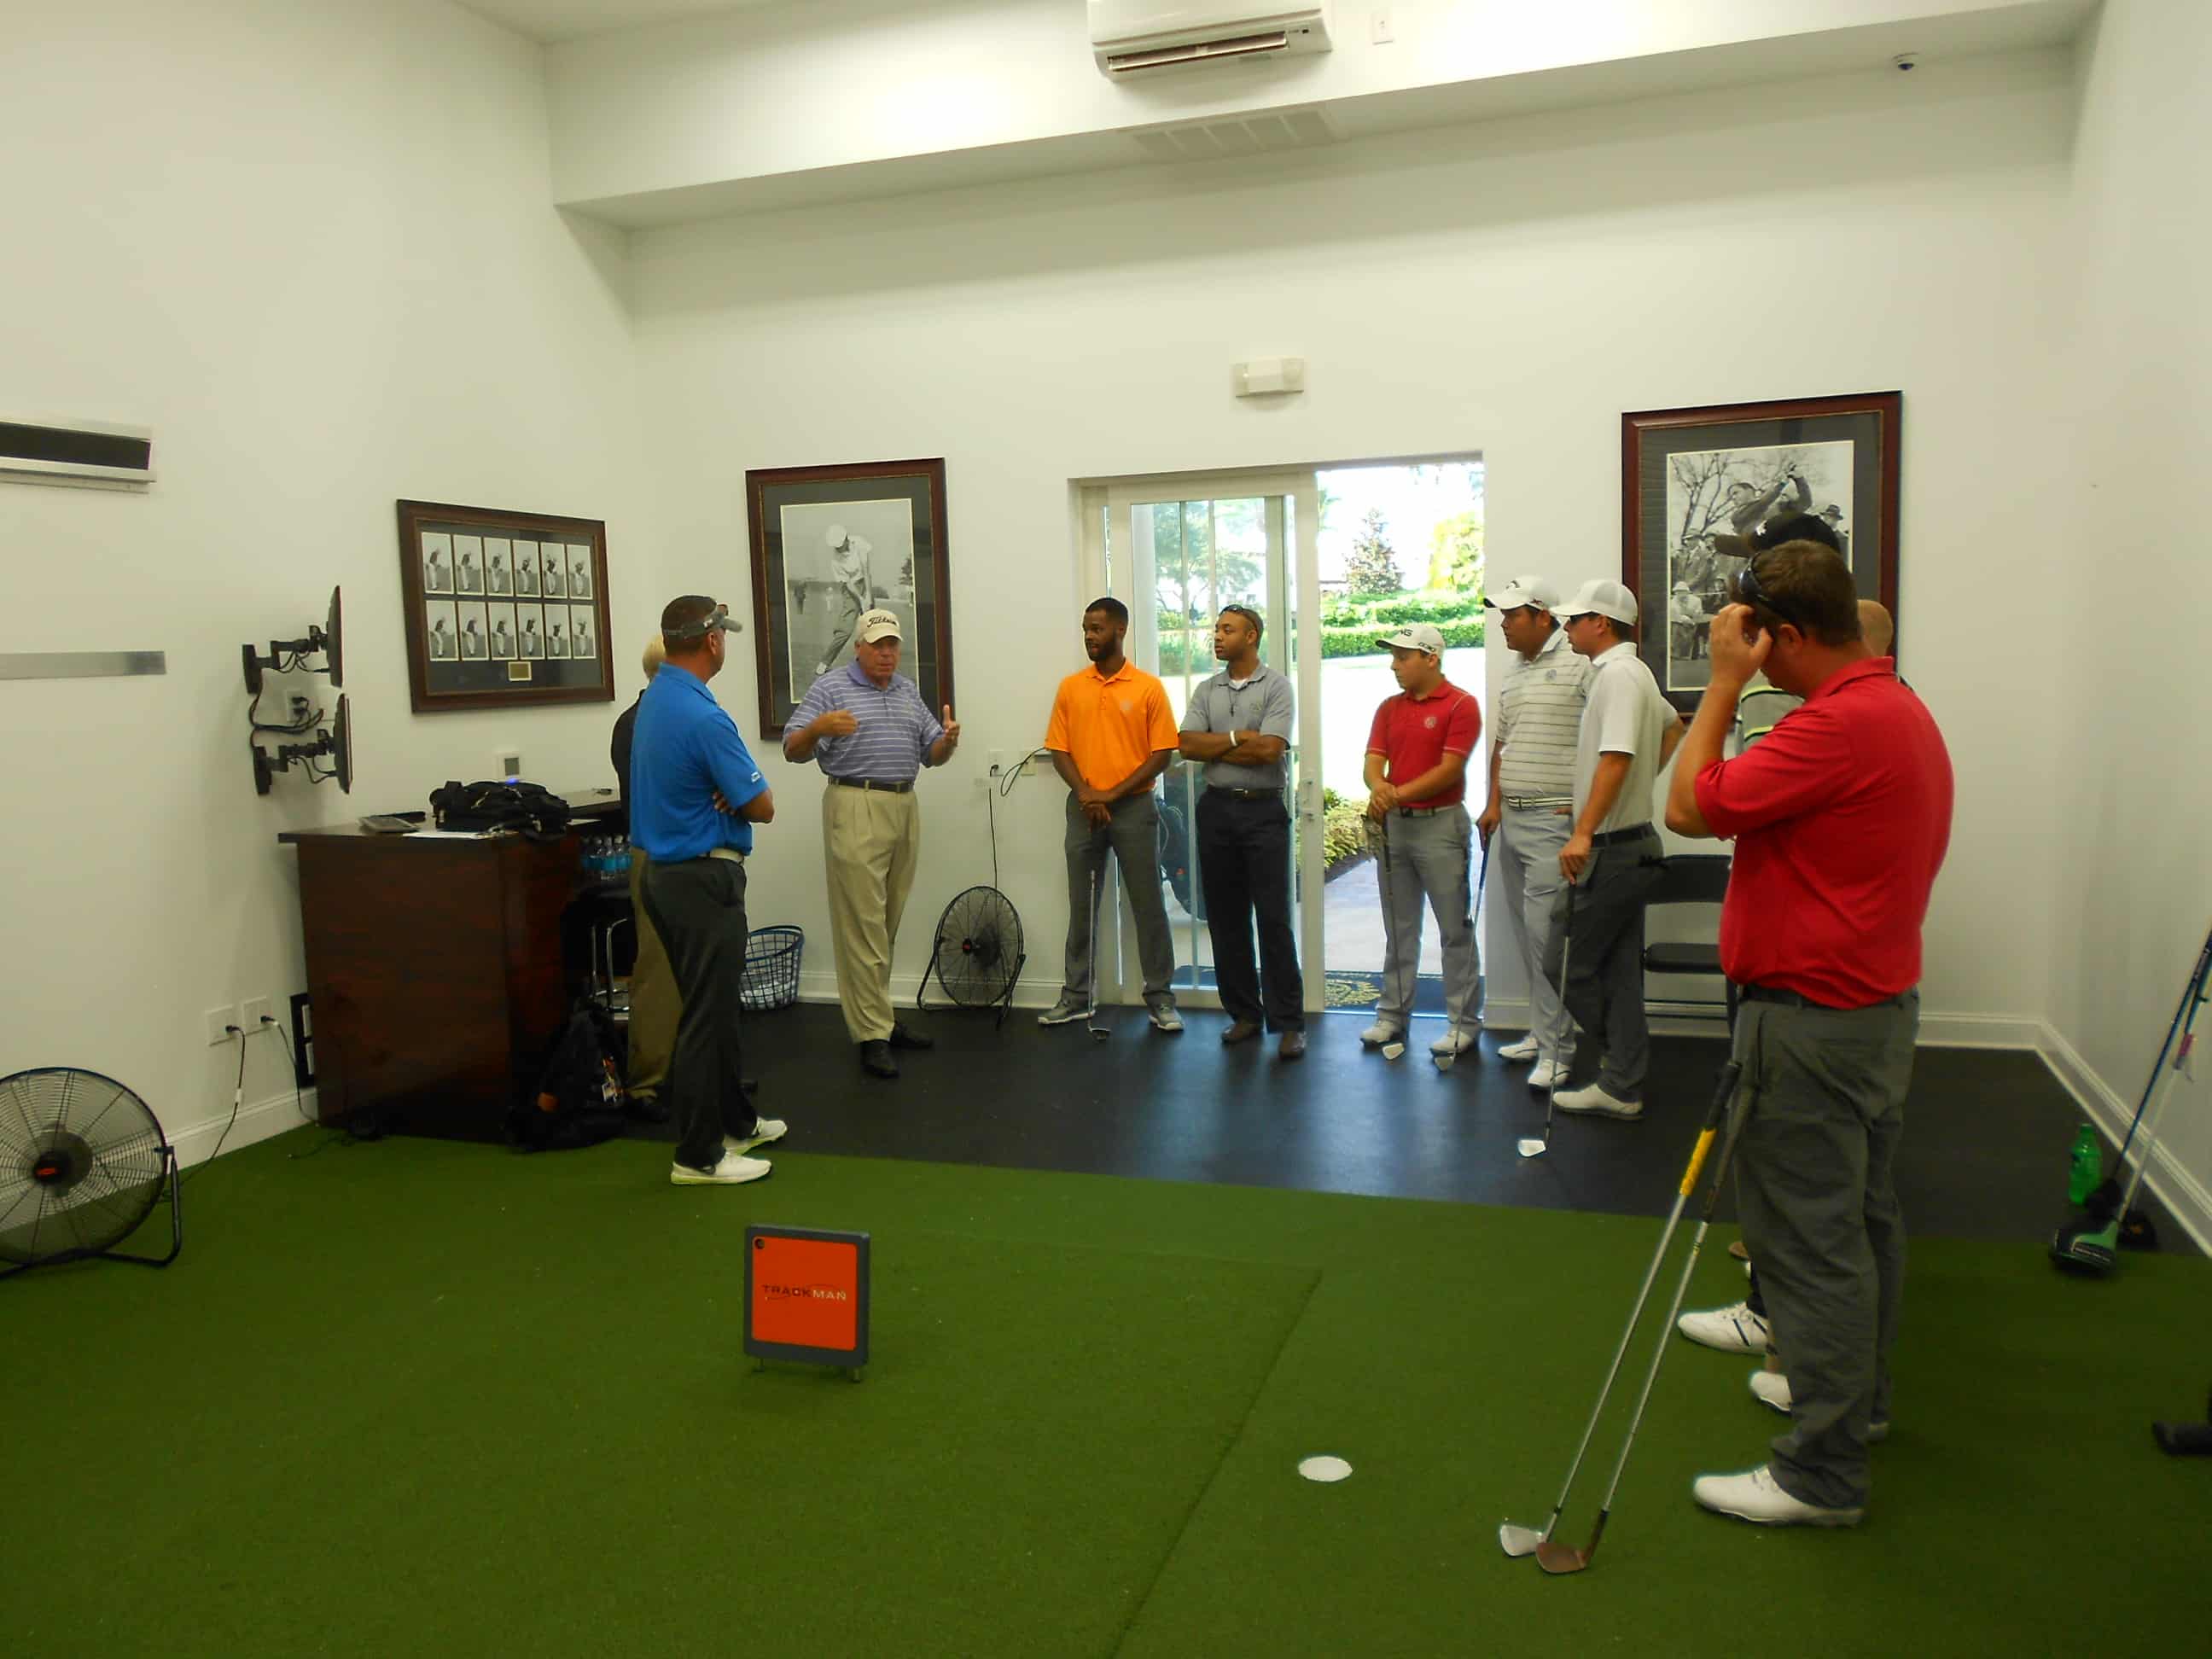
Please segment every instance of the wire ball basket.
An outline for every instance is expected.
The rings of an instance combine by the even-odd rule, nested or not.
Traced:
[[[798,1002],[800,967],[804,940],[803,930],[794,926],[773,926],[752,930],[748,938],[741,992],[741,1006],[746,1012],[761,1012],[793,1006]]]

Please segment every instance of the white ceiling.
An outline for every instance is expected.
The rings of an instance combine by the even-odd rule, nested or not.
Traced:
[[[665,22],[672,20],[795,3],[792,0],[457,0],[464,8],[501,24],[532,40],[552,42]],[[836,3],[838,0],[804,0],[815,8]]]

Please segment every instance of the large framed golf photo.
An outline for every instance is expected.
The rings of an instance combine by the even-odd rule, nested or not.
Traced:
[[[1622,582],[1639,597],[1643,654],[1670,703],[1692,712],[1711,675],[1707,659],[1710,619],[1727,601],[1728,581],[1747,563],[1750,539],[1761,528],[1802,514],[1823,520],[1842,544],[1861,598],[1878,600],[1898,619],[1898,544],[1901,393],[1894,392],[1626,413],[1622,416],[1624,536]]]
[[[934,711],[954,702],[949,603],[945,462],[940,459],[748,471],[746,479],[755,615],[761,636],[756,647],[762,736],[779,739],[788,720],[817,678],[852,663],[857,620],[868,609],[888,609],[901,618],[902,649],[899,672],[917,683],[924,706]]]

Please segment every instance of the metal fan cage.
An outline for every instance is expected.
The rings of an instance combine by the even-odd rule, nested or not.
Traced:
[[[1020,920],[1012,903],[995,888],[979,885],[963,890],[949,902],[938,924],[932,956],[922,979],[921,991],[925,994],[930,976],[934,974],[945,995],[957,1007],[996,1009],[998,1024],[1003,1024],[1026,956]]]
[[[0,1262],[8,1263],[0,1278],[33,1267],[97,1256],[165,1267],[182,1246],[177,1158],[150,1109],[126,1085],[100,1074],[72,1067],[46,1067],[0,1078]],[[166,1196],[172,1207],[171,1249],[159,1259],[132,1255],[115,1249],[137,1231]]]

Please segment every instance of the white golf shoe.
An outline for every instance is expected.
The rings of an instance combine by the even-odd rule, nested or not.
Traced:
[[[1455,1056],[1474,1050],[1478,1045],[1476,1036],[1470,1031],[1453,1027],[1431,1044],[1429,1052],[1437,1056]]]
[[[702,1184],[731,1185],[749,1183],[769,1176],[772,1167],[768,1160],[748,1158],[726,1150],[715,1166],[705,1170],[678,1163],[672,1165],[670,1179],[672,1185]]]
[[[1538,1061],[1528,1078],[1528,1086],[1533,1090],[1547,1091],[1565,1085],[1569,1081],[1570,1066],[1563,1060],[1555,1058]]]
[[[1723,1352],[1764,1354],[1771,1342],[1771,1327],[1764,1317],[1750,1310],[1747,1302],[1717,1309],[1682,1314],[1677,1322],[1678,1330],[1689,1340]],[[1780,1409],[1788,1410],[1786,1397]]]
[[[1365,1047],[1376,1048],[1400,1040],[1404,1033],[1401,1027],[1380,1019],[1360,1032],[1360,1041]]]
[[[1739,1474],[1699,1476],[1693,1480],[1692,1492],[1695,1502],[1710,1510],[1765,1526],[1804,1525],[1824,1527],[1856,1526],[1863,1517],[1863,1508],[1825,1508],[1803,1502],[1781,1488],[1766,1465]]]
[[[1792,1409],[1793,1397],[1787,1374],[1762,1370],[1749,1374],[1748,1384],[1751,1392],[1762,1403],[1783,1415],[1790,1415]],[[1869,1443],[1878,1443],[1888,1439],[1892,1425],[1885,1420],[1869,1423],[1867,1437]]]
[[[1518,1042],[1501,1047],[1498,1051],[1498,1057],[1510,1063],[1519,1064],[1534,1061],[1540,1057],[1541,1044],[1533,1031]]]
[[[1600,1115],[1626,1121],[1639,1120],[1644,1111],[1643,1103],[1624,1101],[1612,1096],[1598,1084],[1594,1083],[1583,1088],[1561,1091],[1555,1096],[1555,1103],[1559,1110],[1573,1114]]]

